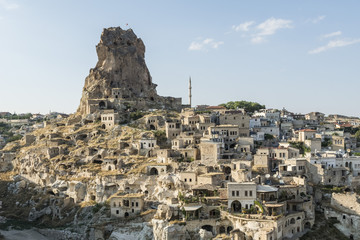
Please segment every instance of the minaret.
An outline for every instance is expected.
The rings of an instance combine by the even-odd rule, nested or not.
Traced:
[[[192,105],[192,95],[191,88],[192,90],[191,83],[191,77],[189,77],[189,104],[191,109]]]

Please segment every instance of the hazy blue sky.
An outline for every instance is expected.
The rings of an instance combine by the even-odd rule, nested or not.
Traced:
[[[246,100],[260,102],[270,108],[284,108],[296,112],[321,111],[325,113],[337,113],[359,116],[360,30],[360,1],[311,0],[307,1],[211,1],[207,0],[157,1],[96,1],[0,0],[0,111],[21,112],[40,112],[45,113],[49,111],[74,112],[78,107],[85,78],[97,61],[95,48],[103,28],[114,26],[125,28],[127,23],[146,44],[146,62],[159,94],[165,96],[183,97],[183,102],[187,103],[188,78],[190,74],[193,81],[193,104],[209,104],[214,105],[233,100]]]

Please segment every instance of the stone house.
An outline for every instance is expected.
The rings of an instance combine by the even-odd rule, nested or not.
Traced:
[[[219,117],[219,124],[222,125],[236,125],[238,126],[239,136],[244,137],[248,137],[249,135],[249,129],[250,117],[247,115],[241,112],[237,111],[226,111],[225,114],[221,114]]]
[[[189,126],[191,131],[196,129],[196,125],[201,122],[200,121],[199,115],[192,115],[190,116],[185,116],[182,120],[182,124],[185,125]]]
[[[190,145],[193,144],[199,144],[201,136],[194,133],[195,132],[189,131],[191,132],[184,132],[180,133],[180,135],[176,137],[171,141],[172,147],[172,149],[178,149],[185,148]]]
[[[221,139],[224,144],[225,151],[226,150],[228,150],[236,145],[236,139],[240,136],[239,127],[236,125],[217,125],[217,126],[209,128],[209,136],[206,137],[214,138],[215,137]]]
[[[302,129],[298,131],[298,141],[303,142],[305,142],[305,140],[316,138],[315,137],[316,130],[310,129]]]
[[[220,186],[221,183],[225,180],[225,176],[224,173],[212,172],[210,173],[208,173],[200,175],[197,176],[197,184],[199,185],[203,185],[208,184],[216,186]]]
[[[270,167],[270,159],[268,155],[261,154],[258,154],[254,155],[254,163],[253,168],[254,170],[263,171],[267,173],[271,170]]]
[[[283,176],[294,175],[298,175],[296,176],[302,175],[306,173],[306,166],[308,162],[306,159],[302,159],[295,159],[285,160],[284,163],[279,165],[279,171]]]
[[[252,204],[253,206],[256,199],[256,184],[253,182],[246,182],[240,183],[230,182],[227,184],[228,192],[228,208],[229,212],[241,212],[243,208],[247,209],[251,208]]]
[[[162,117],[163,116],[147,116],[145,120],[145,125],[147,129],[152,130],[157,130],[162,127],[164,126],[164,121]]]
[[[113,111],[115,110],[104,110],[102,114],[101,113],[101,118],[102,128],[106,129],[111,128],[115,126],[115,124],[119,123],[119,114],[115,112]]]
[[[318,112],[311,112],[307,114],[305,114],[305,119],[308,120],[312,120],[320,122],[324,121],[325,117],[325,114]]]
[[[156,151],[153,150],[159,147],[157,145],[157,140],[154,138],[143,138],[138,141],[137,148],[139,155],[144,156],[149,156],[147,157],[154,156],[156,152]]]
[[[117,166],[118,162],[117,158],[111,157],[105,157],[102,163],[101,167],[102,171],[112,171],[117,169]]]
[[[250,119],[249,122],[249,128],[251,129],[255,127],[261,127],[261,118],[257,118],[255,117],[254,119],[254,117]]]
[[[268,185],[257,185],[256,188],[256,192],[257,198],[261,200],[266,202],[273,201],[277,201],[278,197],[278,188]]]
[[[180,121],[176,120],[173,121],[164,123],[166,124],[165,125],[166,137],[170,140],[171,140],[177,137],[182,131],[182,125]]]
[[[337,136],[335,135],[333,136],[332,137],[332,150],[338,151],[339,150],[345,150],[345,137],[341,136]]]
[[[212,164],[216,163],[218,159],[221,159],[221,154],[222,156],[224,144],[222,142],[218,142],[204,139],[202,139],[200,144],[198,145],[200,146],[201,162],[205,163],[206,164]]]
[[[180,172],[179,175],[180,175],[180,179],[184,184],[187,187],[197,185],[197,173],[193,172]]]
[[[270,157],[271,158],[285,160],[299,157],[299,150],[295,148],[289,147],[285,147],[279,146],[281,147],[273,147],[263,148],[259,148],[256,153],[258,155],[266,155]]]
[[[311,153],[312,153],[316,152],[321,151],[322,147],[321,146],[321,140],[320,138],[317,138],[313,139],[308,139],[304,141],[305,146],[309,147],[311,151]]]
[[[274,135],[272,136],[278,137],[280,135],[280,131],[278,126],[275,126],[271,125],[273,126],[269,126],[255,127],[254,126],[253,131],[257,133],[257,132],[261,132],[265,134]]]
[[[147,166],[146,171],[148,175],[153,176],[154,176],[167,173],[167,166],[169,165],[163,164],[158,164],[156,165],[151,165]]]
[[[120,194],[122,193],[117,193],[115,194],[109,198],[110,202],[111,213],[111,217],[121,218],[125,218],[130,216],[134,216],[138,215],[143,211],[144,207],[144,195],[142,194],[134,193],[123,195]]]

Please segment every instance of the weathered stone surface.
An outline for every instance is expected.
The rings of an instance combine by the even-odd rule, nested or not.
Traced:
[[[143,41],[135,35],[131,29],[124,30],[119,27],[111,27],[103,30],[101,37],[100,42],[96,47],[98,57],[98,61],[95,68],[91,69],[89,75],[86,79],[78,112],[82,114],[92,114],[104,109],[113,109],[122,112],[126,111],[143,110],[154,108],[181,109],[181,98],[163,97],[157,96],[156,87],[157,85],[153,83],[148,69],[145,62],[145,47]]]

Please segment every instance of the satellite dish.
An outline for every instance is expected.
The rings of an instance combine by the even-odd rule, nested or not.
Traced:
[[[270,174],[266,174],[265,177],[267,179],[271,178],[270,177]]]

